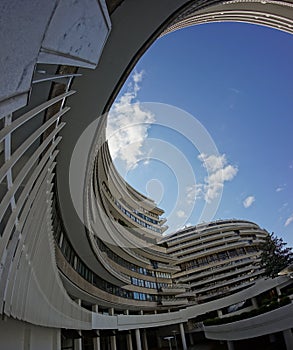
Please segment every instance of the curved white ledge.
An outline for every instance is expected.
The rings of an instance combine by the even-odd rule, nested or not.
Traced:
[[[103,51],[98,67],[93,71],[81,70],[83,76],[75,81],[73,88],[79,92],[69,100],[71,108],[63,119],[67,124],[62,133],[63,138],[57,160],[57,182],[62,213],[71,242],[83,261],[92,269],[99,273],[105,273],[105,269],[98,265],[83,226],[76,213],[70,196],[69,181],[69,171],[72,152],[82,132],[104,112],[108,110],[114,98],[136,62],[147,48],[183,7],[193,4],[195,12],[199,5],[208,14],[212,11],[216,11],[216,7],[207,7],[215,1],[206,1],[203,5],[196,1],[181,0],[139,1],[124,0],[112,15],[113,29],[103,50],[103,44],[110,26],[107,15],[98,14],[98,19],[87,28],[93,37],[89,40],[96,44],[96,57],[84,47],[75,56],[71,50],[78,52],[82,38],[73,36],[73,45],[69,44],[68,28],[80,24],[76,19],[83,8],[82,1],[75,1],[78,6],[70,19],[70,23],[60,20],[59,25],[55,25],[62,14],[62,6],[69,6],[67,2],[52,2],[41,10],[41,1],[23,2],[24,13],[22,17],[26,19],[26,23],[10,20],[17,13],[10,11],[4,24],[11,36],[3,46],[10,56],[1,70],[6,91],[0,91],[1,106],[1,116],[9,120],[9,114],[24,104],[31,84],[34,66],[36,62],[67,64],[73,63],[81,67],[94,67],[99,59],[99,52]],[[1,267],[0,301],[3,312],[7,315],[36,324],[46,326],[82,329],[126,329],[151,327],[182,322],[200,314],[236,303],[251,295],[258,294],[262,289],[252,287],[235,295],[200,305],[196,305],[173,313],[140,316],[108,316],[90,312],[73,302],[66,293],[59,277],[55,261],[51,215],[53,170],[56,164],[55,159],[57,153],[54,149],[60,139],[55,134],[65,125],[62,121],[50,135],[53,141],[53,153],[42,155],[46,165],[41,169],[41,161],[32,171],[32,175],[24,185],[21,195],[17,200],[12,195],[10,204],[12,208],[6,229],[0,241]],[[0,170],[11,178],[11,168],[31,142],[30,136],[38,137],[45,133],[50,121],[44,126],[27,132],[27,144],[23,143],[10,162],[8,158]],[[278,1],[270,1],[273,22],[286,26],[291,25],[292,17],[291,7],[286,5],[286,14],[280,14],[277,10],[284,5]],[[86,185],[88,165],[92,160],[89,156],[91,149],[87,148],[84,152],[81,165],[83,172],[80,181]],[[97,0],[88,1],[92,7],[86,9],[88,16],[93,19],[91,8],[97,11]],[[226,4],[232,10],[243,12],[239,1]],[[57,48],[53,38],[66,38],[63,47]],[[243,20],[247,20],[247,8],[255,11],[253,3],[247,3]],[[270,18],[265,15],[254,20],[263,24],[264,18]],[[29,38],[34,46],[29,47],[23,37]],[[39,34],[37,40],[31,40],[32,33]],[[10,139],[12,130],[6,135],[7,128],[3,137]],[[289,324],[292,324],[291,316],[287,315]],[[39,30],[35,30],[37,18]],[[98,23],[102,24],[104,29],[98,28]],[[7,64],[11,70],[6,74]],[[16,53],[18,57],[16,62],[13,57]],[[270,287],[264,284],[263,291]],[[83,190],[80,198],[83,204]],[[23,31],[21,27],[26,27],[28,31]],[[101,40],[96,40],[102,32]],[[38,15],[45,12],[43,18]],[[51,18],[52,26],[48,26]],[[70,10],[66,7],[65,14]],[[14,28],[11,23],[17,23]],[[101,226],[106,224],[101,220]],[[109,278],[116,279],[109,274]]]
[[[208,339],[225,340],[238,340],[252,338],[260,336],[274,333],[282,331],[289,329],[293,327],[293,304],[289,304],[278,309],[247,319],[238,321],[231,323],[220,325],[204,327],[205,335]]]

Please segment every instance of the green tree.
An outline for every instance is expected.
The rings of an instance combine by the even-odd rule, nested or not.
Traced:
[[[283,239],[278,237],[273,232],[267,236],[265,240],[261,245],[261,251],[262,249],[261,258],[261,265],[265,270],[265,275],[272,278],[277,277],[278,273],[293,262],[293,257],[292,248],[286,247],[287,243],[284,242]]]

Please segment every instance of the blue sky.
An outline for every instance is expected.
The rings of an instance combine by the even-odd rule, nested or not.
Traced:
[[[237,218],[251,220],[282,237],[293,247],[293,114],[293,37],[289,34],[265,27],[240,23],[215,23],[190,27],[170,34],[156,41],[140,60],[119,94],[113,107],[114,112],[109,122],[109,135],[115,134],[110,147],[116,166],[129,183],[138,190],[155,198],[166,213],[171,231],[190,224],[195,224],[208,219]],[[125,125],[134,123],[139,124],[125,130]],[[203,144],[199,144],[200,137],[204,137]],[[173,113],[177,124],[172,124]],[[156,103],[169,105],[164,107]],[[115,132],[114,128],[124,132]],[[198,124],[193,126],[193,119]],[[175,132],[182,127],[181,132]]]

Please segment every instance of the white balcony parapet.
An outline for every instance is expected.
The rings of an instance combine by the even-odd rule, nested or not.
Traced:
[[[289,329],[293,327],[293,304],[292,303],[277,309],[251,318],[233,322],[233,326],[231,326],[231,323],[213,326],[204,326],[205,335],[208,339],[227,340],[238,340],[256,337],[264,335],[278,332],[283,331]]]

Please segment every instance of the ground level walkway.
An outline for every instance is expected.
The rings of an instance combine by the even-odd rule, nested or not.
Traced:
[[[207,342],[201,343],[196,343],[198,344],[188,346],[188,350],[227,350],[227,344],[225,343],[221,344],[218,342],[213,341],[209,342],[205,341]],[[170,350],[170,347],[165,347],[161,348],[156,348],[150,350]],[[183,350],[181,349],[183,348],[178,346],[178,349],[176,349],[175,345],[172,345],[172,350]]]

